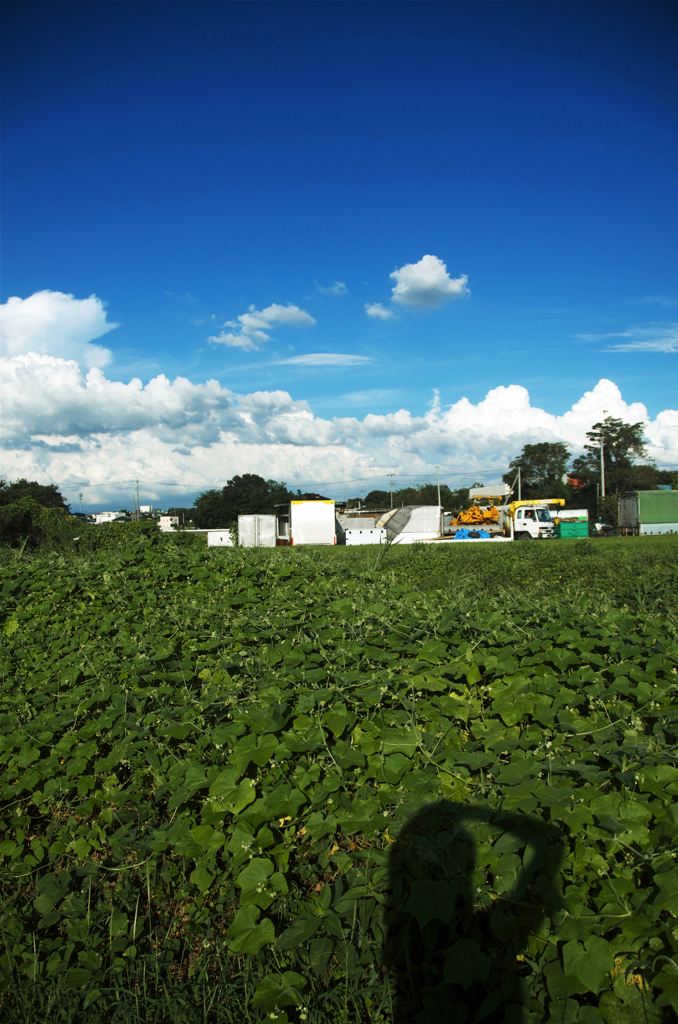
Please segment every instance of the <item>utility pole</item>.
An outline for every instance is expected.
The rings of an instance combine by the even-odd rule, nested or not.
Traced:
[[[601,438],[600,447],[600,463],[601,483],[601,497],[605,498],[605,480],[604,457],[604,444]]]
[[[80,491],[79,495],[80,505],[80,512],[82,515],[82,501],[83,495]]]
[[[393,479],[394,473],[385,474],[390,477],[390,507],[393,508]]]
[[[437,476],[437,487],[438,505],[441,506],[440,484],[439,479],[439,468],[438,464],[436,464]]]
[[[521,498],[521,468],[519,465],[518,470],[518,499],[520,502]]]
[[[139,493],[139,483],[137,477],[136,482],[136,493],[137,515],[137,520],[140,520],[140,516]]]

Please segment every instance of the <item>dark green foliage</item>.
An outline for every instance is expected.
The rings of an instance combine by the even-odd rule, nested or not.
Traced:
[[[531,499],[551,497],[565,497],[566,492],[563,480],[570,460],[569,446],[563,442],[541,442],[533,444],[526,444],[520,456],[509,463],[509,472],[503,476],[504,483],[513,484],[520,468],[521,474],[521,495],[523,499]],[[517,497],[517,489],[513,496]]]
[[[390,491],[378,490],[371,490],[365,497],[364,502],[365,506],[372,507],[390,507],[392,497]]]
[[[45,508],[59,508],[67,511],[69,508],[55,484],[42,485],[35,481],[30,481],[23,478],[8,484],[5,480],[0,480],[0,506],[10,505],[25,498],[31,498],[39,505]]]
[[[288,490],[286,484],[273,480],[267,480],[255,474],[246,473],[241,476],[234,476],[221,490],[211,489],[201,494],[195,501],[194,522],[200,528],[224,528],[236,523],[239,515],[254,514],[274,514],[275,506],[288,501],[294,497]]]
[[[587,434],[590,443],[584,446],[586,452],[573,461],[572,473],[587,484],[584,488],[576,489],[571,499],[587,507],[592,516],[600,515],[613,525],[617,526],[618,506],[618,495],[626,491],[637,489],[655,489],[659,475],[654,463],[635,463],[636,458],[646,458],[646,444],[643,437],[643,423],[628,424],[619,419],[609,416],[603,421],[595,424]],[[600,461],[600,445],[602,440],[603,446],[603,457],[605,477],[605,497],[598,499],[597,494],[601,484]]]
[[[51,543],[62,544],[83,530],[81,520],[70,517],[66,509],[58,506],[42,507],[33,497],[25,496],[10,504],[0,506],[0,542],[14,546],[27,544],[32,547],[41,546]]]
[[[428,482],[420,485],[394,490],[392,500],[394,508],[409,504],[438,505],[438,491],[437,484]],[[468,489],[463,488],[453,491],[445,484],[440,484],[440,502],[446,510],[454,510],[464,507],[468,504]],[[372,490],[359,503],[368,507],[391,507],[391,491]],[[355,508],[358,503],[358,498],[352,499],[351,503]]]
[[[195,512],[195,508],[179,507],[168,508],[165,514],[168,516],[178,516],[180,525],[191,523],[192,523]]]
[[[174,538],[160,536],[85,556],[32,555],[0,566],[2,688],[0,692],[1,1021],[133,1022],[385,1022],[673,1023],[678,1012],[677,850],[678,545],[673,537],[454,548],[421,545],[389,551],[376,572],[365,549],[211,550],[177,546]]]

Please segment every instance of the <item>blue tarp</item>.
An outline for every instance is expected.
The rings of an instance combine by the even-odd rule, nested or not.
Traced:
[[[454,536],[454,539],[474,539],[469,536],[470,532],[467,528],[459,528]],[[477,535],[478,538],[485,538],[489,539],[491,535],[487,532],[482,530],[474,530],[473,533]]]

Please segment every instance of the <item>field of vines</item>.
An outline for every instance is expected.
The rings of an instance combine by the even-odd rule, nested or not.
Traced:
[[[214,549],[122,528],[105,550],[0,551],[0,1021],[4,1024],[264,1024],[676,1024],[678,1006],[678,537],[601,539],[520,544],[370,548]]]

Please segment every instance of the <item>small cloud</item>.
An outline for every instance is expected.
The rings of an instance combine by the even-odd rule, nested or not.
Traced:
[[[398,318],[398,314],[393,311],[386,308],[380,303],[365,303],[365,310],[368,316],[374,318],[383,320],[396,319]]]
[[[574,336],[578,339],[585,341],[598,341],[614,339],[628,339],[613,345],[609,345],[605,350],[611,352],[638,351],[672,353],[678,351],[678,323],[674,324],[649,324],[645,326],[633,326],[623,332],[614,332],[599,334],[579,334]]]
[[[315,280],[315,288],[318,293],[326,295],[335,295],[346,294],[348,290],[346,284],[340,281],[335,281],[333,285],[328,287],[324,287]]]
[[[276,365],[334,366],[351,366],[364,364],[373,361],[371,357],[336,353],[312,353],[293,357],[286,359],[277,361]]]
[[[390,277],[397,282],[392,291],[392,301],[405,305],[420,308],[433,308],[445,301],[469,294],[467,286],[468,276],[463,274],[455,280],[449,276],[445,263],[434,255],[426,255],[417,263],[407,264],[391,273]]]
[[[369,390],[359,391],[344,394],[340,396],[343,400],[354,404],[367,405],[373,403],[377,403],[392,395],[394,392],[389,389],[373,389]]]
[[[678,299],[676,299],[661,295],[651,295],[639,300],[639,304],[659,305],[666,307],[671,307],[678,306]]]
[[[228,321],[222,326],[232,328],[236,330],[209,337],[208,341],[214,344],[224,344],[230,347],[237,347],[247,350],[258,350],[261,343],[270,340],[269,330],[275,325],[306,326],[314,325],[316,321],[309,313],[292,304],[285,306],[275,303],[260,311],[252,305],[247,313],[238,316],[236,320]]]
[[[191,320],[192,325],[200,326],[205,324],[205,320],[198,318]]]

